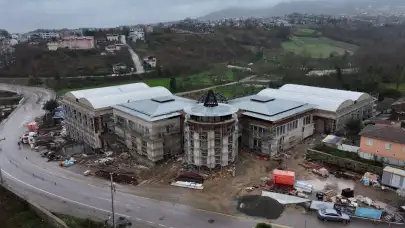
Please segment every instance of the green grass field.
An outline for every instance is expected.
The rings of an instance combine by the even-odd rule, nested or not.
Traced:
[[[188,90],[198,89],[220,84],[223,84],[241,79],[241,72],[236,72],[232,73],[227,70],[224,66],[218,67],[212,70],[187,76],[180,77],[176,77],[177,92],[190,91]],[[57,95],[62,95],[70,91],[103,87],[119,85],[138,82],[143,82],[152,87],[161,86],[170,89],[170,78],[154,78],[141,81],[133,79],[129,79],[120,81],[110,82],[107,80],[100,83],[95,83],[94,86],[84,86],[77,88],[63,88],[57,91]]]
[[[295,32],[296,35],[305,36],[314,35],[318,35],[321,34],[317,31],[312,29],[304,28],[300,28]]]
[[[345,51],[351,52],[355,52],[357,50],[357,46],[350,44],[333,40],[325,37],[314,38],[312,37],[302,37],[292,36],[289,41],[282,43],[282,47],[284,51],[291,52],[301,55],[306,54],[310,55],[313,58],[328,58],[331,53],[345,54]]]
[[[396,83],[384,83],[383,85],[387,88],[394,89],[396,89]],[[398,91],[399,91],[404,94],[405,92],[405,83],[401,83],[400,85],[399,83]]]

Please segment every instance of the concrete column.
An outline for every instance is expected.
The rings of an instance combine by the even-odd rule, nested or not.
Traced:
[[[208,151],[207,166],[212,168],[215,167],[215,132],[214,130],[211,130],[207,132]]]
[[[195,132],[192,133],[192,134],[194,142],[194,150],[189,150],[191,151],[189,152],[194,154],[194,164],[196,165],[200,165],[201,163],[201,155],[200,146],[199,133]]]
[[[222,139],[222,152],[221,156],[222,166],[224,166],[228,165],[229,158],[228,155],[229,151],[228,150],[229,141],[228,137],[230,136],[224,136]]]

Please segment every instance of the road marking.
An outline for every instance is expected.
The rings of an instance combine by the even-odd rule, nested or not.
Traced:
[[[143,219],[137,218],[135,218],[136,220],[141,221]]]
[[[82,203],[72,200],[66,198],[52,193],[46,191],[31,185],[20,180],[11,175],[3,170],[2,172],[16,181],[21,183],[27,186],[36,190],[44,193],[61,199],[65,201],[70,202],[83,206],[96,210],[102,211],[107,213],[111,213],[111,211],[95,207]],[[125,217],[130,218],[130,216],[117,213],[116,213],[117,215]]]
[[[165,227],[165,225],[161,224],[157,224],[160,226]]]
[[[279,228],[291,228],[291,227],[278,224],[274,223],[268,223],[267,221],[263,220],[256,219],[247,217],[231,215],[218,212],[212,211],[207,210],[198,208],[190,207],[186,205],[182,205],[198,211],[215,214],[223,216],[230,217],[242,220],[252,221],[257,223],[258,222],[266,222],[266,223]],[[121,193],[134,197],[139,197],[148,200],[156,201],[156,202],[168,204],[170,202],[146,197],[142,196],[135,195],[126,193],[125,192],[121,192]]]
[[[147,223],[154,224],[154,223],[150,221],[146,221],[149,222]]]

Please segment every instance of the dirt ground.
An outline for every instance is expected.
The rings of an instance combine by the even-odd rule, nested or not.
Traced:
[[[278,162],[259,159],[254,155],[243,151],[238,157],[238,161],[235,165],[235,177],[232,177],[232,169],[228,168],[210,175],[204,182],[204,190],[195,190],[170,186],[169,184],[176,176],[183,166],[181,161],[170,161],[156,167],[152,171],[153,175],[136,187],[135,193],[147,197],[176,203],[180,203],[202,209],[226,213],[236,213],[236,197],[248,194],[260,194],[265,181],[260,180],[265,177],[269,177],[272,170],[279,166]],[[286,152],[290,157],[282,164],[286,169],[296,172],[296,179],[310,182],[317,186],[329,183],[338,183],[340,190],[347,187],[354,188],[356,195],[361,195],[394,206],[403,202],[395,192],[387,191],[383,191],[378,188],[363,186],[359,180],[332,179],[335,178],[323,179],[313,173],[300,165],[305,156],[305,151],[310,141],[305,142],[307,143],[300,144]],[[246,188],[254,186],[260,187],[252,191],[247,191]]]

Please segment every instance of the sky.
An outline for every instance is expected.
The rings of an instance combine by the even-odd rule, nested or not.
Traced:
[[[184,19],[188,17],[199,17],[214,11],[230,7],[256,7],[273,5],[283,0],[0,0],[0,29],[5,29],[11,32],[26,32],[38,29],[52,29],[69,28],[92,27],[115,27],[120,25],[141,24],[153,23]]]

